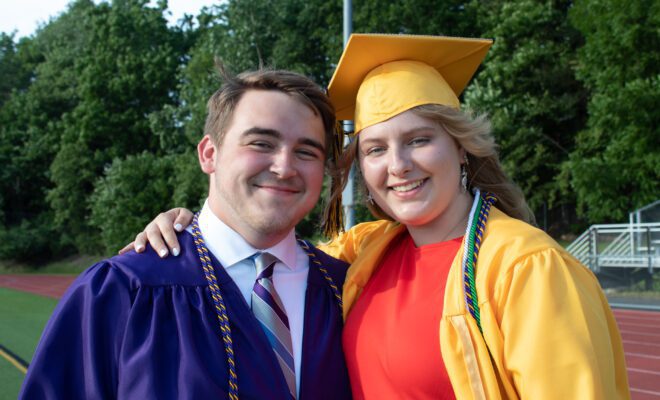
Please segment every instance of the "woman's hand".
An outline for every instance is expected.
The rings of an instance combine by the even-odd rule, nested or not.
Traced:
[[[134,249],[138,253],[143,252],[146,247],[146,243],[149,242],[154,250],[158,252],[159,256],[162,258],[166,257],[170,251],[174,256],[178,256],[180,252],[180,246],[175,232],[180,232],[192,222],[193,214],[190,210],[183,208],[174,208],[160,214],[147,225],[144,230],[136,236],[134,241],[130,243],[120,250],[118,254],[122,254]]]

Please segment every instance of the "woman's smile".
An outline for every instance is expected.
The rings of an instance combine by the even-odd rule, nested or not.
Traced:
[[[417,180],[393,185],[390,185],[390,189],[398,193],[403,194],[407,194],[411,192],[415,189],[420,188],[426,183],[427,179],[421,179]]]

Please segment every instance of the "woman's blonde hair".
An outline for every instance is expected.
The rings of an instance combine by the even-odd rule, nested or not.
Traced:
[[[476,187],[485,192],[489,192],[496,196],[497,200],[496,207],[511,217],[530,223],[534,223],[534,216],[527,204],[519,187],[512,182],[504,172],[497,153],[497,146],[491,131],[491,125],[486,115],[481,115],[474,117],[468,113],[445,106],[434,104],[426,104],[410,109],[413,113],[436,123],[456,141],[466,151],[468,162],[467,166],[468,188]],[[340,163],[342,174],[342,188],[347,184],[350,167],[359,156],[358,151],[359,134],[344,151]],[[373,215],[381,219],[394,220],[383,211],[377,204],[368,202],[367,206]],[[366,194],[366,188],[357,162],[357,176],[362,189]],[[340,193],[332,193],[332,198],[337,197]]]

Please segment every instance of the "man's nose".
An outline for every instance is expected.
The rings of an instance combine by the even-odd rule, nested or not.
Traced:
[[[270,171],[282,179],[290,178],[291,177],[297,175],[297,170],[295,164],[295,155],[291,152],[285,149],[282,149],[273,155],[272,163],[270,169]]]

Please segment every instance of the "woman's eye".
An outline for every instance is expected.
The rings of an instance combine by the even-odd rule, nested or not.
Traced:
[[[421,145],[428,143],[430,140],[429,138],[425,137],[417,137],[419,138],[414,138],[411,140],[410,140],[409,144],[414,146]]]
[[[371,147],[364,150],[364,154],[367,155],[377,155],[382,153],[383,151],[384,153],[384,148],[382,147]]]

